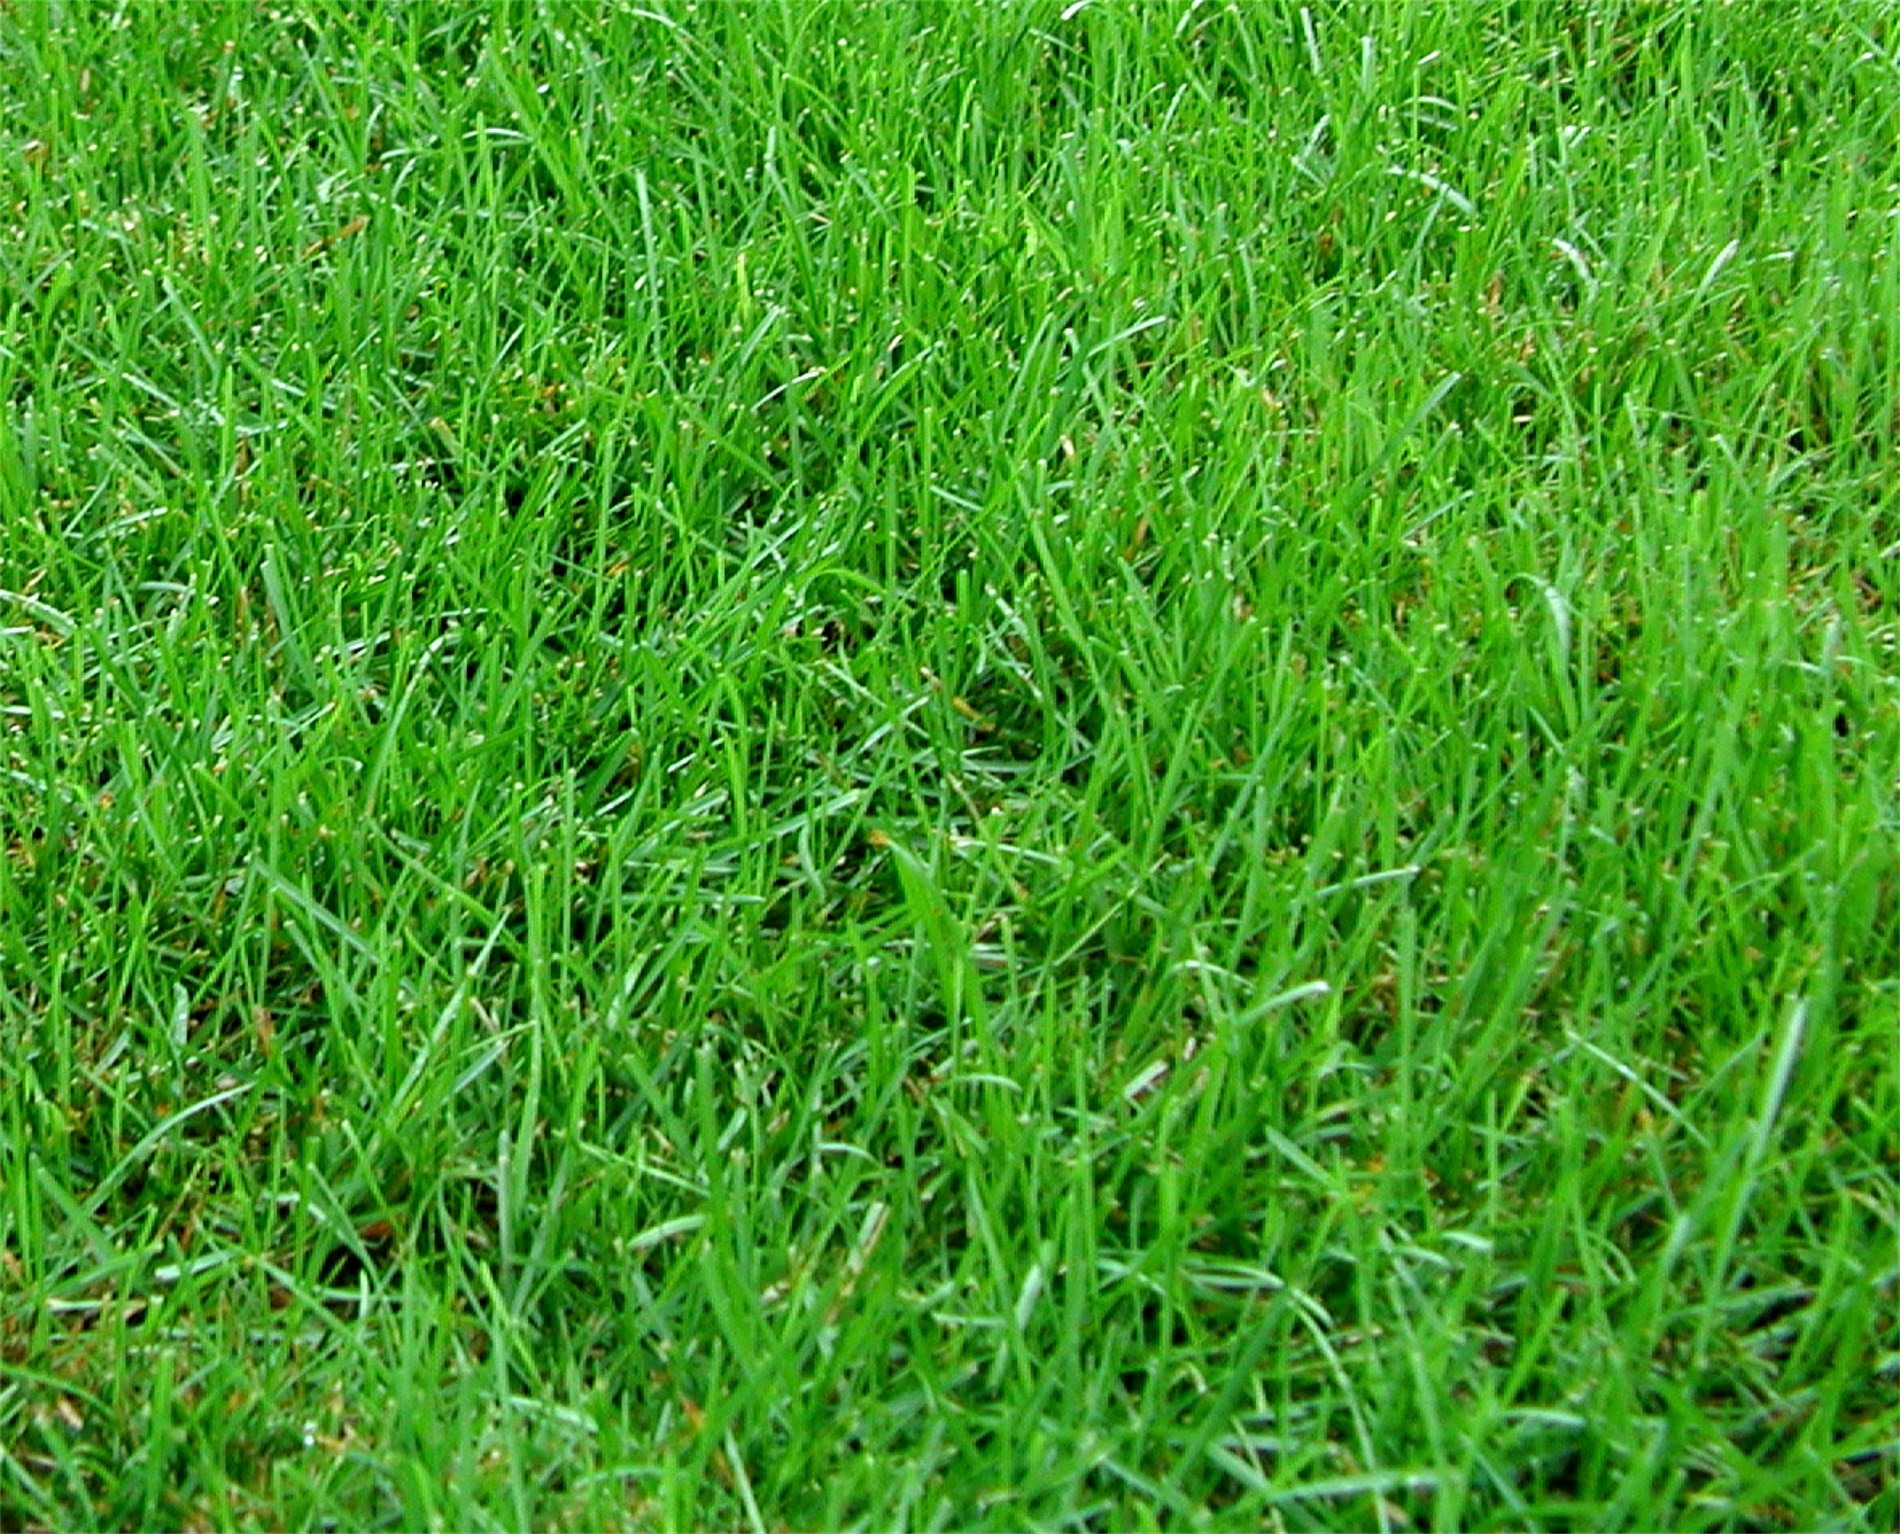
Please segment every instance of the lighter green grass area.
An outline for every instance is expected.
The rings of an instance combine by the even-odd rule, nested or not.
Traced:
[[[15,0],[0,31],[0,1526],[1892,1528],[1898,1518],[1900,1194],[1900,29],[1871,3],[1051,4],[81,5]]]

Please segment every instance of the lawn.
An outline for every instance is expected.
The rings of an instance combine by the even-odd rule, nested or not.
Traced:
[[[0,1527],[1892,1529],[1900,1513],[1900,31],[1876,0],[1036,3],[5,3],[0,48]]]

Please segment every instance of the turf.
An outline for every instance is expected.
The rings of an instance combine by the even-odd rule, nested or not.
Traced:
[[[1054,4],[118,5],[11,0],[0,28],[0,1526],[1892,1528],[1900,1514],[1900,1068],[1900,29],[1870,3]]]

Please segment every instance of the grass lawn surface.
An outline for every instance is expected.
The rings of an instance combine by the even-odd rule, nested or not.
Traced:
[[[1900,1518],[1900,26],[1873,0],[1037,3],[5,3],[0,13],[0,1527],[1891,1529]]]

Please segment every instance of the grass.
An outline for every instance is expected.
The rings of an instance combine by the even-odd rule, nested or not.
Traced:
[[[91,5],[12,0],[0,25],[0,1526],[1891,1528],[1900,1514],[1900,462],[1900,36],[1885,5],[1848,3],[1082,4]]]

